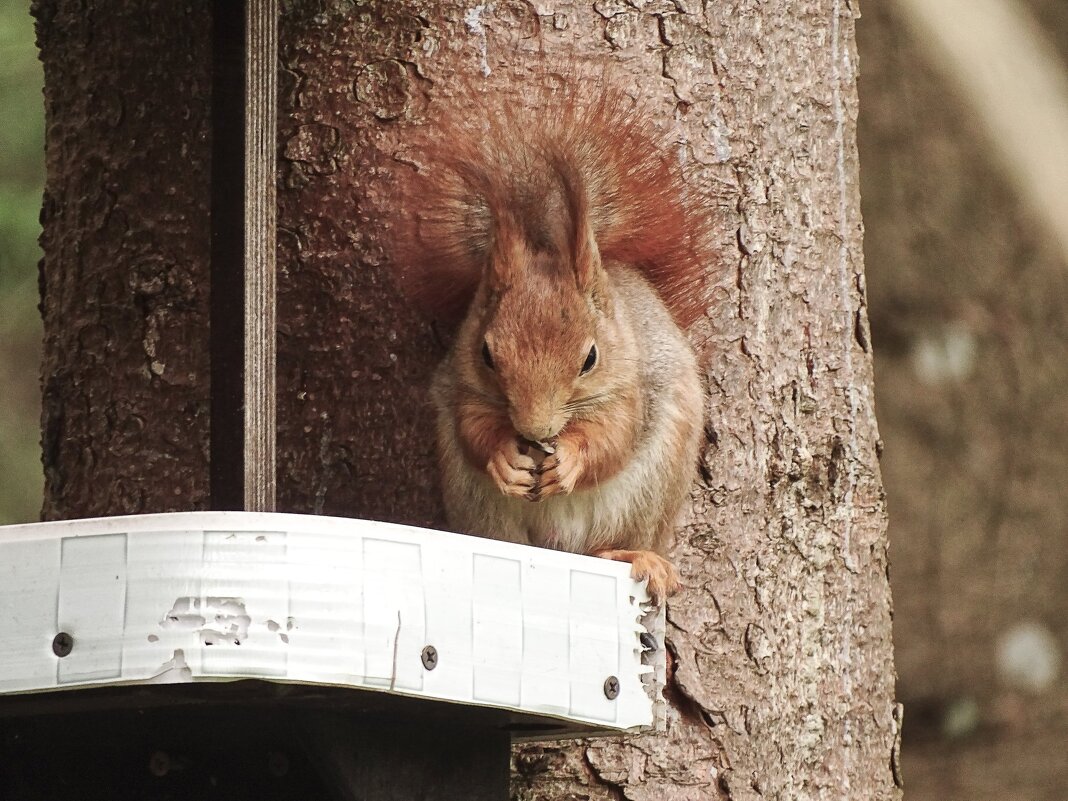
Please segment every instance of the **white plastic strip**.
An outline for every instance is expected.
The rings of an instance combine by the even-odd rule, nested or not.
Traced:
[[[621,732],[653,725],[653,702],[644,687],[639,620],[648,601],[643,587],[629,577],[629,565],[496,541],[372,521],[270,513],[196,512],[82,520],[0,527],[0,695],[90,686],[251,678],[349,687],[507,709]],[[58,656],[52,642],[62,631],[74,639],[68,655]],[[435,651],[427,668],[426,646]]]

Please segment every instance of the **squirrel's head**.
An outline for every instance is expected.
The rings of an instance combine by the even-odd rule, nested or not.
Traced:
[[[568,208],[562,234],[555,234],[551,227],[531,228],[531,220],[496,214],[493,245],[478,293],[453,347],[461,383],[506,413],[517,434],[531,441],[544,442],[559,434],[572,418],[594,417],[598,408],[637,384],[633,336],[623,321],[584,209]]]

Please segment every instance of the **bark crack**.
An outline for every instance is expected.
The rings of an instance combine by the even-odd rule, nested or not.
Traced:
[[[588,773],[591,780],[609,791],[612,795],[614,801],[629,801],[622,784],[613,781],[606,778],[596,768],[589,756],[589,748],[585,745],[582,749],[582,755],[583,763]]]

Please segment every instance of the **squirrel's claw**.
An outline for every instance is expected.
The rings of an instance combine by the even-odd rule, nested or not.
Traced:
[[[632,566],[631,575],[636,581],[647,580],[647,589],[655,604],[662,604],[667,597],[676,593],[681,587],[677,571],[668,560],[652,551],[620,550],[611,549],[594,552],[592,555],[617,561],[629,562]]]
[[[540,466],[538,480],[532,500],[538,500],[558,494],[570,494],[575,488],[576,484],[584,469],[580,454],[577,450],[562,443],[558,443],[554,453],[546,457]]]
[[[515,441],[510,439],[494,454],[486,468],[488,474],[502,493],[507,496],[525,498],[534,490],[536,483],[536,464],[532,458],[521,453]]]

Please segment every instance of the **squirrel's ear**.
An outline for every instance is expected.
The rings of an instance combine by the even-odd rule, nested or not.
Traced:
[[[590,216],[588,189],[579,171],[567,158],[558,153],[552,159],[552,165],[560,181],[564,204],[564,232],[568,254],[578,287],[583,292],[593,291],[600,283],[599,279],[603,271],[600,255]]]

